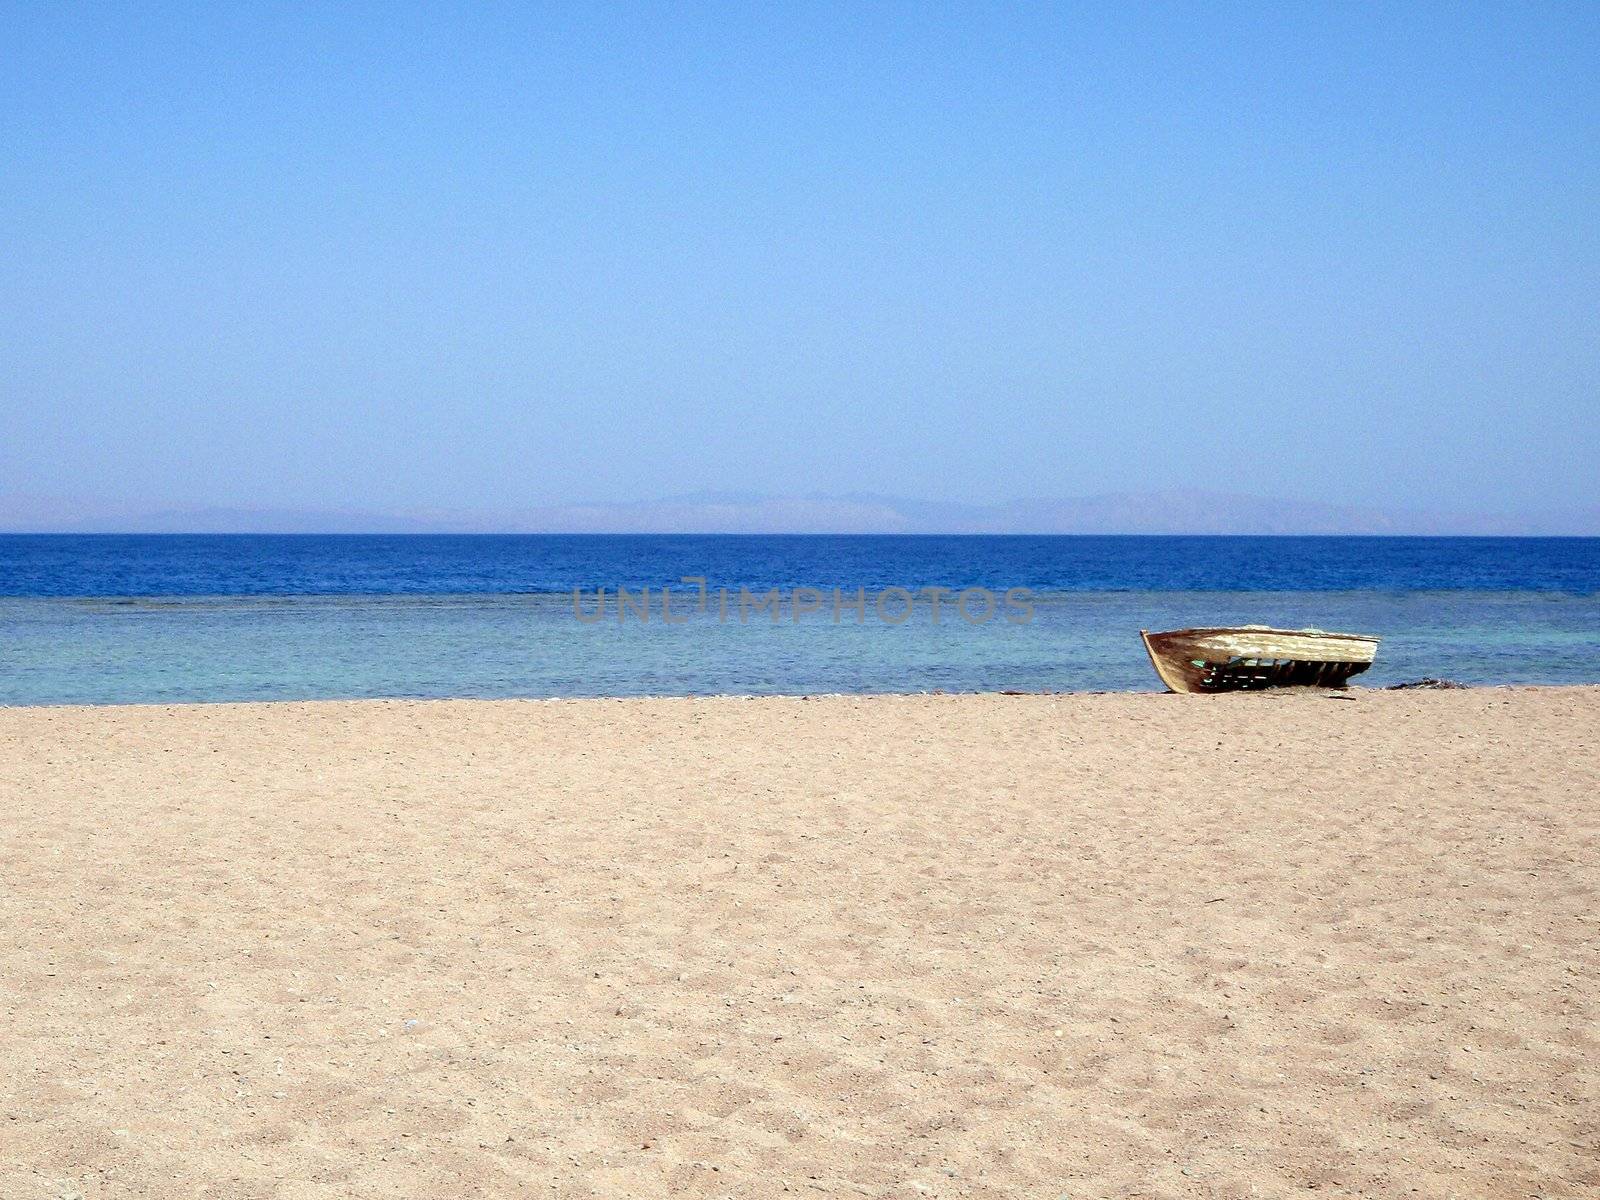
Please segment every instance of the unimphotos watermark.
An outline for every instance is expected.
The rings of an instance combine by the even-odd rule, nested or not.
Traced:
[[[594,588],[592,599],[586,599],[586,589],[573,588],[573,616],[584,624],[597,624],[614,615],[617,622],[657,620],[664,625],[688,624],[694,614],[713,616],[721,623],[768,619],[772,624],[797,623],[809,618],[842,623],[852,617],[858,625],[874,620],[895,626],[909,621],[921,608],[935,625],[952,613],[967,624],[980,625],[998,619],[1010,624],[1028,624],[1032,621],[1034,602],[1031,589],[1015,587],[997,591],[982,587],[956,589],[934,586],[914,589],[894,586],[869,591],[862,586],[849,593],[840,588],[771,588],[754,593],[746,586],[709,588],[705,576],[684,576],[679,583],[695,586],[695,592],[675,593],[670,586],[642,587],[635,591],[623,586]]]

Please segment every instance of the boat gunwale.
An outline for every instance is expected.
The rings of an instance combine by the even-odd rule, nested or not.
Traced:
[[[1141,635],[1150,638],[1163,638],[1184,636],[1235,635],[1277,635],[1303,637],[1342,641],[1359,641],[1380,644],[1381,636],[1305,629],[1300,630],[1261,626],[1235,626],[1231,627],[1196,627],[1159,631],[1140,630]]]

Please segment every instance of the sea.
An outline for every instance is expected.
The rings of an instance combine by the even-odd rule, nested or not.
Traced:
[[[1159,691],[1138,630],[1252,623],[1376,634],[1383,639],[1375,666],[1355,682],[1378,687],[1427,678],[1491,685],[1600,683],[1600,538],[586,535],[0,535],[0,705],[151,703],[386,697],[583,697],[1005,691]]]

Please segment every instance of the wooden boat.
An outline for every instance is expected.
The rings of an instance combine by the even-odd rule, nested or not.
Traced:
[[[1157,674],[1172,691],[1180,693],[1206,693],[1291,686],[1342,687],[1353,676],[1367,670],[1374,660],[1379,638],[1360,634],[1332,633],[1314,629],[1283,630],[1253,625],[1228,628],[1196,628],[1153,633],[1141,629],[1141,637]]]

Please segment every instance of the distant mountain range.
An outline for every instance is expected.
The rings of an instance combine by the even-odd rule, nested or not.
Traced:
[[[699,493],[652,501],[575,504],[497,511],[430,509],[364,510],[185,508],[148,511],[130,507],[19,496],[0,496],[0,532],[514,533],[949,533],[1186,534],[1600,535],[1600,505],[1574,510],[1519,514],[1479,514],[1401,510],[1276,499],[1193,490],[1146,493],[1115,493],[1071,499],[1021,499],[982,505],[941,503],[873,495],[777,497],[735,493]]]

